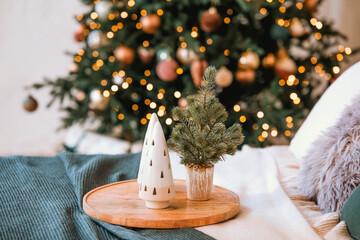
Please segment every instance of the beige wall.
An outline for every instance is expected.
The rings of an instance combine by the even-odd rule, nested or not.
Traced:
[[[349,38],[345,44],[345,45],[353,48],[360,47],[360,15],[358,14],[360,10],[360,0],[324,0],[319,11],[317,15],[322,18],[326,19],[334,23],[335,28],[345,34]],[[360,60],[360,53],[350,57],[349,63],[343,63],[344,69],[356,62]]]
[[[65,0],[61,1],[45,0],[22,0],[10,1],[0,0],[0,107],[0,155],[9,154],[46,154],[54,152],[54,146],[59,144],[64,135],[55,131],[60,123],[57,108],[46,109],[46,103],[50,100],[47,91],[31,91],[38,100],[40,105],[36,112],[28,113],[23,110],[22,103],[27,94],[24,87],[43,80],[44,77],[54,78],[58,76],[66,75],[68,67],[72,61],[70,57],[64,55],[65,50],[77,50],[79,46],[73,41],[73,33],[76,28],[74,16],[79,10],[81,5],[79,0]]]
[[[17,154],[51,154],[55,152],[56,147],[60,145],[65,133],[55,131],[60,124],[61,115],[56,107],[47,110],[45,105],[50,100],[47,91],[32,91],[33,95],[37,98],[40,104],[39,109],[33,113],[28,113],[23,110],[22,103],[27,94],[23,87],[42,80],[45,76],[53,79],[59,76],[66,75],[68,67],[72,60],[64,54],[65,50],[76,51],[80,46],[73,41],[73,33],[77,26],[73,16],[81,11],[82,7],[80,0],[65,0],[61,1],[41,0],[23,0],[9,1],[1,0],[0,9],[0,119],[0,155]],[[320,15],[334,21],[337,27],[349,36],[348,46],[360,46],[358,39],[360,35],[360,16],[358,12],[360,8],[360,0],[326,0],[321,8]],[[351,61],[360,60],[359,55]]]

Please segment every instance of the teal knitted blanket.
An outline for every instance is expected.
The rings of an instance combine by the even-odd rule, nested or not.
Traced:
[[[82,209],[82,198],[89,191],[97,187],[113,182],[138,178],[137,174],[140,160],[140,154],[130,154],[114,156],[104,155],[83,155],[63,153],[53,157],[30,157],[22,156],[0,157],[0,239],[124,239],[214,239],[192,228],[156,230],[148,229],[130,229],[93,219],[84,213]]]

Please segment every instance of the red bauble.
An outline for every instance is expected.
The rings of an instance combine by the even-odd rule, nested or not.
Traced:
[[[80,25],[77,31],[75,32],[74,37],[75,41],[80,42],[84,41],[85,39],[85,32],[86,28],[85,25]]]
[[[297,67],[295,63],[292,59],[287,56],[286,57],[280,58],[280,59],[276,61],[274,68],[275,72],[279,77],[283,79],[287,79],[289,76],[295,74],[297,70]]]
[[[332,77],[331,77],[329,81],[330,81],[330,84],[333,84],[336,80],[338,78],[339,74],[336,74]]]
[[[148,14],[150,15],[143,16],[140,18],[140,22],[142,26],[142,30],[146,33],[148,34],[152,34],[156,32],[161,25],[161,21],[160,17],[156,14]]]
[[[176,79],[178,75],[176,71],[179,66],[177,62],[174,59],[170,58],[159,62],[156,67],[156,73],[160,79],[166,82],[170,82],[175,80]]]
[[[204,59],[198,59],[194,61],[193,61],[190,67],[191,77],[192,75],[193,82],[196,87],[200,87],[201,86],[201,82],[203,78],[205,71],[208,66],[208,64],[206,60]]]
[[[36,100],[33,96],[29,95],[24,101],[23,103],[23,107],[26,111],[31,112],[35,111],[36,110],[38,106],[38,102]]]
[[[134,60],[135,56],[135,52],[134,49],[131,48],[126,46],[121,46],[117,48],[116,48],[114,52],[114,57],[115,55],[116,60],[125,65],[131,64]]]
[[[253,83],[254,80],[256,75],[255,71],[251,69],[244,70],[238,69],[236,72],[235,77],[237,81],[244,85],[248,85],[252,83]]]
[[[201,29],[205,32],[211,32],[215,31],[221,26],[222,20],[222,19],[215,7],[211,7],[210,9],[206,11],[201,15],[200,20],[199,19]]]
[[[153,60],[155,56],[154,50],[151,48],[139,47],[138,49],[138,53],[139,57],[142,61],[143,62],[146,64],[148,64],[153,61]]]
[[[317,7],[318,5],[318,0],[305,0],[304,4],[307,8],[312,9]]]

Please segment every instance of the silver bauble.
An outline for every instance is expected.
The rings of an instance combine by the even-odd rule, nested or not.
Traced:
[[[98,15],[99,19],[101,19],[103,20],[107,18],[110,12],[113,5],[112,2],[108,1],[99,1],[95,6],[95,11]]]
[[[94,30],[93,32],[92,30],[88,36],[87,41],[89,46],[94,49],[98,48],[103,45],[105,45],[107,41],[105,36],[102,32],[98,30]]]
[[[166,49],[162,49],[158,50],[156,54],[157,58],[157,59],[159,62],[167,59],[170,57],[169,51]]]
[[[177,59],[183,64],[190,64],[198,57],[192,49],[179,47],[177,50],[176,55]]]

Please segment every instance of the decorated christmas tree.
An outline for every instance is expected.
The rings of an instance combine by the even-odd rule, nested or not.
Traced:
[[[65,127],[95,119],[97,132],[113,134],[120,138],[135,141],[143,138],[152,113],[157,113],[160,121],[165,128],[164,132],[168,137],[174,124],[171,116],[172,106],[187,107],[186,97],[194,93],[200,85],[206,66],[212,65],[219,69],[216,78],[216,94],[229,113],[228,126],[239,121],[242,125],[246,143],[258,146],[273,144],[277,140],[291,137],[321,94],[340,72],[340,62],[352,52],[350,48],[339,45],[342,36],[325,21],[316,18],[314,14],[318,5],[318,0],[201,0],[197,1],[163,0],[129,0],[117,1],[82,0],[89,6],[89,11],[76,16],[80,26],[74,37],[76,41],[83,43],[83,47],[72,55],[74,59],[68,76],[34,85],[35,88],[50,87],[53,101],[58,100],[70,99],[62,109],[68,113],[63,123]]]

